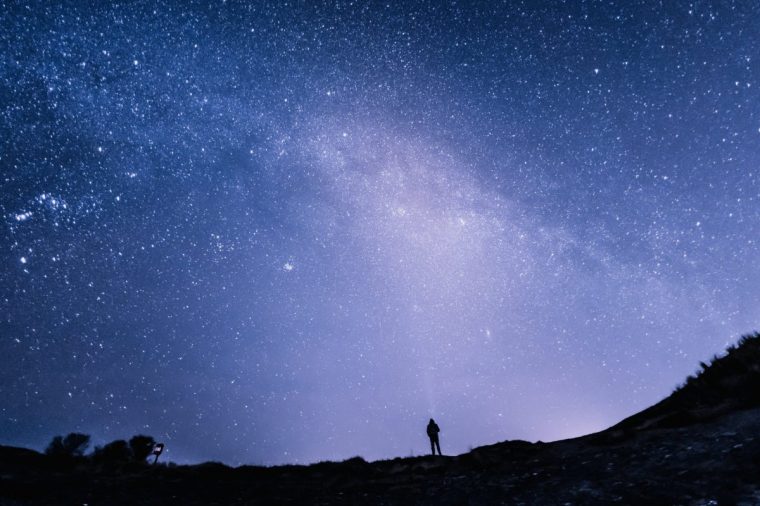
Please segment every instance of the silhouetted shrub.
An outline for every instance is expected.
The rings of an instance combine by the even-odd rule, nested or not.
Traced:
[[[113,465],[127,463],[133,460],[133,454],[128,444],[125,440],[117,440],[100,447],[96,447],[92,457],[94,462],[107,465]]]
[[[144,435],[135,435],[129,441],[129,447],[132,453],[132,457],[135,462],[144,463],[151,454],[155,445],[155,441],[152,437]]]
[[[50,456],[57,457],[61,456],[65,454],[63,444],[63,437],[59,435],[54,437],[47,447],[45,453]]]
[[[736,345],[729,346],[723,356],[713,356],[709,363],[699,362],[700,368],[695,375],[689,376],[684,384],[674,391],[674,399],[683,402],[695,402],[701,404],[721,402],[726,399],[733,399],[743,405],[753,405],[760,402],[760,348],[760,333],[743,336]]]
[[[90,436],[82,433],[71,433],[64,437],[60,436],[55,436],[44,452],[51,457],[81,457],[84,453],[89,445],[90,440]]]

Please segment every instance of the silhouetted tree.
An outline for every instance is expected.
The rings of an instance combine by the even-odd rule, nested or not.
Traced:
[[[55,436],[44,452],[49,456],[58,457],[81,457],[84,453],[89,445],[90,440],[90,436],[82,433],[71,433],[64,437],[60,436]]]
[[[151,454],[155,445],[155,441],[152,437],[144,435],[135,435],[129,441],[129,446],[131,450],[133,459],[135,462],[144,463]]]

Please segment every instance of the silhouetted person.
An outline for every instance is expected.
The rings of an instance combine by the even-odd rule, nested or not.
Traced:
[[[427,434],[430,440],[431,446],[432,455],[436,455],[436,449],[437,447],[438,454],[442,455],[440,447],[439,438],[438,434],[440,431],[439,427],[432,418],[431,418],[427,426]]]

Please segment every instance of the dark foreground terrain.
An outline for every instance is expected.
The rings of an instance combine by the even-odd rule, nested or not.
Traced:
[[[715,360],[665,400],[600,433],[552,443],[505,442],[483,447],[456,457],[430,457],[404,458],[368,463],[357,457],[344,462],[267,468],[247,466],[231,468],[216,463],[173,467],[130,464],[117,467],[97,466],[85,457],[62,462],[29,450],[0,446],[0,505],[76,504],[81,505],[188,504],[192,505],[235,504],[446,504],[527,504],[676,504],[689,505],[760,504],[760,335],[745,338],[722,358]]]

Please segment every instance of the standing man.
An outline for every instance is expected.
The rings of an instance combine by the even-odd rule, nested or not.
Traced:
[[[438,434],[440,431],[439,427],[432,418],[431,418],[427,426],[427,434],[430,440],[431,446],[432,455],[436,455],[436,448],[437,448],[439,456],[442,455],[440,447],[439,438]]]

